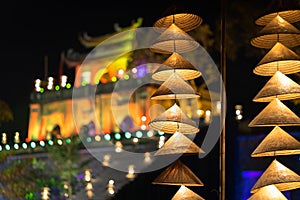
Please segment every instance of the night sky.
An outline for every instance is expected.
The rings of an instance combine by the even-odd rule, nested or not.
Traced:
[[[32,0],[22,1],[6,1],[3,5],[0,13],[1,21],[1,61],[0,98],[8,103],[14,114],[14,121],[0,127],[1,131],[17,131],[26,132],[28,120],[28,106],[30,94],[33,89],[35,78],[44,78],[44,57],[48,55],[48,76],[57,76],[60,56],[61,52],[65,51],[71,48],[75,49],[82,48],[78,40],[78,33],[85,32],[92,36],[99,36],[105,34],[114,32],[113,24],[118,23],[120,27],[125,27],[130,25],[132,20],[136,20],[139,17],[143,17],[143,26],[147,27],[152,26],[155,21],[159,18],[172,2],[171,0],[142,1],[140,4],[133,1],[106,1],[108,2],[87,0],[85,1],[73,1],[69,0],[59,1],[36,1]],[[228,71],[229,77],[234,81],[230,83],[230,90],[238,89],[232,98],[236,100],[232,104],[239,103],[239,96],[246,98],[253,97],[258,90],[249,93],[243,94],[251,85],[247,78],[253,79],[255,81],[258,77],[252,74],[251,68],[259,61],[258,59],[251,62],[245,60],[239,61],[241,66],[232,68]],[[220,1],[206,1],[190,0],[190,5],[199,10],[199,14],[203,19],[204,23],[220,23],[215,21],[220,14]],[[256,0],[254,2],[262,4],[269,1]],[[257,9],[264,9],[261,4]],[[235,13],[228,13],[236,18]],[[235,3],[232,3],[227,5],[233,7]],[[238,85],[241,87],[231,87],[231,84],[235,86]],[[247,45],[247,41],[240,41]],[[250,21],[254,23],[253,17]],[[237,2],[232,0],[227,2]]]
[[[130,25],[132,20],[136,20],[139,16],[144,18],[144,24],[152,25],[152,19],[163,11],[164,7],[155,5],[150,2],[143,2],[143,5],[134,3],[133,1],[109,1],[102,5],[100,1],[73,1],[69,0],[61,1],[38,1],[31,0],[27,1],[6,1],[0,12],[1,18],[1,59],[2,63],[0,85],[0,98],[9,104],[14,114],[14,121],[6,124],[2,127],[6,131],[26,131],[28,120],[28,106],[30,93],[34,86],[34,80],[37,78],[44,78],[45,71],[44,58],[48,56],[48,75],[56,77],[58,73],[58,69],[61,52],[65,51],[71,48],[75,49],[82,48],[78,40],[78,33],[85,32],[92,36],[99,36],[105,34],[114,32],[113,24],[118,23],[120,27],[125,27]]]

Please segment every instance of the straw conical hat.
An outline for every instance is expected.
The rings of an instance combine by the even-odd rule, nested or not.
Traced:
[[[157,100],[174,99],[178,99],[195,98],[199,97],[199,95],[195,93],[194,89],[185,81],[175,72],[173,72],[173,74],[161,85],[151,97],[151,99]]]
[[[161,131],[167,133],[174,133],[178,131],[179,132],[186,134],[193,134],[198,132],[199,130],[195,122],[188,117],[179,107],[176,103],[174,105],[169,108],[149,123],[149,126],[153,129],[157,131]]]
[[[278,126],[275,126],[273,129],[263,140],[257,147],[251,155],[253,157],[273,156],[280,155],[289,155],[300,154],[300,142],[283,130]]]
[[[291,79],[279,71],[276,71],[276,72],[271,78],[253,99],[254,102],[269,102],[276,98],[276,97],[280,100],[288,100],[300,98],[300,85],[295,82]]]
[[[199,16],[195,14],[187,13],[177,13],[179,14],[175,14],[163,17],[158,20],[154,23],[153,27],[158,28],[156,27],[163,28],[167,28],[174,23],[174,24],[180,28],[184,31],[187,32],[196,28],[202,23],[202,18]]]
[[[269,13],[258,18],[255,22],[257,25],[264,26],[268,24],[272,19],[278,15],[288,22],[290,23],[294,23],[300,21],[300,10],[290,9],[292,10],[284,10],[277,12]]]
[[[171,54],[172,52],[183,53],[189,52],[194,50],[199,47],[199,43],[193,39],[190,35],[183,31],[174,24],[173,24],[165,30],[157,39],[155,43],[151,46],[151,50],[154,52],[158,53]]]
[[[155,156],[167,155],[174,154],[195,154],[204,153],[204,151],[199,147],[191,140],[183,134],[179,132],[176,132],[168,139],[160,149],[158,149],[154,155]]]
[[[300,124],[300,118],[295,114],[277,98],[276,98],[270,102],[248,125],[249,127],[266,126],[277,126],[275,125],[282,126],[299,126]]]
[[[179,189],[176,193],[171,200],[204,200],[204,198],[203,198],[194,192],[190,189],[183,185],[181,185],[181,187]]]
[[[272,48],[263,58],[257,65],[254,69],[253,72],[258,75],[265,76],[273,76],[276,71],[280,71],[284,74],[290,74],[295,73],[300,71],[300,56],[279,42],[276,42],[276,43]]]
[[[173,52],[164,62],[153,74],[152,77],[154,80],[163,81],[167,80],[174,71],[178,74],[179,74],[182,79],[187,80],[191,80],[197,78],[201,76],[201,72],[194,68],[194,67],[189,61],[184,58],[179,54],[175,52]]]
[[[171,5],[163,12],[161,18],[156,21],[153,25],[154,29],[159,28],[168,28],[171,24],[175,24],[184,31],[187,32],[196,28],[202,23],[202,18],[195,13],[197,13],[195,8],[190,6],[188,6],[182,2],[180,3],[177,1],[173,1]]]
[[[194,186],[202,186],[204,185],[198,177],[185,165],[179,160],[177,160],[166,169],[157,177],[155,179],[152,183],[154,184],[169,185],[175,185]]]
[[[274,159],[267,169],[265,171],[257,181],[251,190],[251,193],[256,193],[261,188],[265,186],[271,185],[275,185],[280,191],[285,191],[300,188],[300,176],[286,167],[275,159]]]
[[[273,185],[269,185],[264,187],[263,187],[260,189],[249,198],[246,200],[288,200],[277,188],[277,187]]]
[[[275,44],[276,42],[280,42],[286,46],[289,47],[294,47],[300,45],[300,31],[295,27],[291,24],[282,18],[278,15],[271,21],[258,33],[257,37],[256,37],[251,40],[251,44],[256,47],[261,48],[272,48]]]

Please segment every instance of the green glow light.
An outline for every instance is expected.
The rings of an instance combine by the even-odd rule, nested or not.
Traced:
[[[7,144],[6,143],[5,148],[8,152],[10,150],[10,146]]]
[[[121,138],[121,134],[119,133],[115,133],[114,137],[116,140],[120,140]]]
[[[35,142],[31,142],[30,144],[31,148],[34,148],[32,149],[36,148],[36,143]]]
[[[46,145],[44,141],[40,141],[40,146],[45,147],[45,145]]]
[[[66,143],[69,143],[67,144],[71,143],[71,139],[69,138],[67,138],[66,141]]]
[[[137,138],[142,138],[143,137],[143,133],[141,131],[137,131],[135,134]]]
[[[116,82],[117,81],[117,77],[114,76],[111,78],[112,82]]]
[[[130,139],[132,136],[133,135],[129,132],[125,132],[125,137],[126,139]]]
[[[71,88],[71,84],[69,83],[67,83],[66,86],[67,89],[70,89]]]
[[[40,92],[43,93],[44,92],[44,88],[40,88]]]
[[[58,139],[57,142],[58,145],[62,145],[63,143],[64,142],[60,139]]]
[[[91,137],[87,137],[86,140],[88,143],[92,142],[92,138]]]
[[[101,137],[98,135],[95,136],[95,141],[100,142],[101,141]]]
[[[147,134],[148,137],[151,137],[155,134],[151,131],[148,131]]]
[[[87,84],[88,83],[84,81],[80,84],[83,86],[86,86]]]
[[[106,141],[110,141],[111,139],[111,138],[110,134],[106,134],[105,133],[104,138]]]
[[[48,140],[48,143],[51,147],[54,143],[52,140]]]
[[[27,149],[28,147],[29,146],[25,143],[22,144],[23,149]]]
[[[164,136],[164,132],[160,131],[158,131],[158,135],[162,136],[163,134]]]
[[[14,149],[18,150],[19,149],[19,145],[18,144],[14,144]]]
[[[124,79],[127,80],[131,77],[127,74],[125,76],[124,74]]]
[[[60,90],[60,86],[56,85],[55,88],[56,91]]]

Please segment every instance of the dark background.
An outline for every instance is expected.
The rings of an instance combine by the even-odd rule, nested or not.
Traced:
[[[1,25],[1,61],[0,98],[9,104],[14,113],[14,121],[4,124],[0,129],[9,132],[19,131],[25,135],[27,131],[29,97],[34,88],[34,80],[38,78],[44,78],[46,71],[49,76],[57,76],[61,53],[71,49],[79,50],[83,48],[78,39],[80,33],[85,32],[92,36],[99,36],[114,32],[114,23],[118,23],[120,27],[126,27],[139,17],[143,18],[143,27],[151,27],[155,21],[161,17],[166,10],[174,1],[168,0],[160,1],[156,0],[139,2],[131,1],[73,1],[69,0],[59,1],[37,1],[33,0],[23,1],[11,0],[2,4],[0,13]],[[227,85],[228,109],[233,109],[234,104],[254,104],[250,101],[261,86],[255,86],[256,80],[267,80],[252,74],[252,69],[259,60],[251,58],[249,50],[258,51],[249,44],[249,36],[254,35],[256,30],[253,30],[255,18],[265,9],[270,2],[266,0],[258,0],[247,3],[234,0],[227,0],[226,11],[227,23],[234,23],[228,29],[226,34],[230,34],[239,50],[234,61],[228,61],[227,68]],[[181,3],[185,2],[185,6],[194,11],[203,18],[203,24],[209,24],[213,32],[216,42],[214,51],[219,51],[220,30],[221,24],[220,18],[221,10],[221,1],[202,1],[194,0],[188,1],[177,1]],[[219,64],[219,54],[215,53],[214,58],[215,62]],[[48,69],[45,70],[45,56],[48,57]],[[251,105],[243,108],[251,110]]]

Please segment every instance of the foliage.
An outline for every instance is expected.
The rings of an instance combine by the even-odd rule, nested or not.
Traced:
[[[13,120],[13,113],[11,109],[7,103],[5,101],[1,100],[0,101],[0,122],[8,122]]]
[[[18,155],[15,155],[15,152],[11,151],[1,151],[0,156],[2,169],[0,171],[0,182],[2,186],[0,190],[0,193],[4,196],[10,199],[38,199],[42,188],[46,186],[51,187],[57,187],[60,185],[60,181],[58,177],[54,175],[53,171],[47,165],[45,160],[33,157],[26,159],[18,159]]]
[[[72,196],[76,192],[74,189],[79,181],[77,177],[80,171],[84,166],[88,164],[88,162],[80,163],[79,158],[80,158],[79,149],[81,143],[80,139],[78,135],[73,136],[70,143],[64,143],[63,145],[55,147],[48,148],[49,158],[51,160],[56,172],[57,176],[59,176],[61,181],[61,183],[65,182],[69,186],[67,192],[70,200]]]
[[[17,151],[0,151],[0,186],[1,184],[0,194],[10,199],[40,199],[41,193],[43,187],[49,187],[51,192],[51,199],[64,200],[63,192],[68,192],[71,200],[72,194],[76,193],[77,186],[82,180],[78,179],[77,176],[82,168],[90,162],[79,163],[79,153],[80,141],[78,136],[74,136],[70,143],[66,143],[63,145],[58,145],[48,146],[47,150],[48,152],[48,157],[41,156],[35,157],[38,156],[33,154],[24,159],[19,159],[19,155],[16,154]],[[64,191],[64,183],[66,183],[70,186],[68,191]]]

